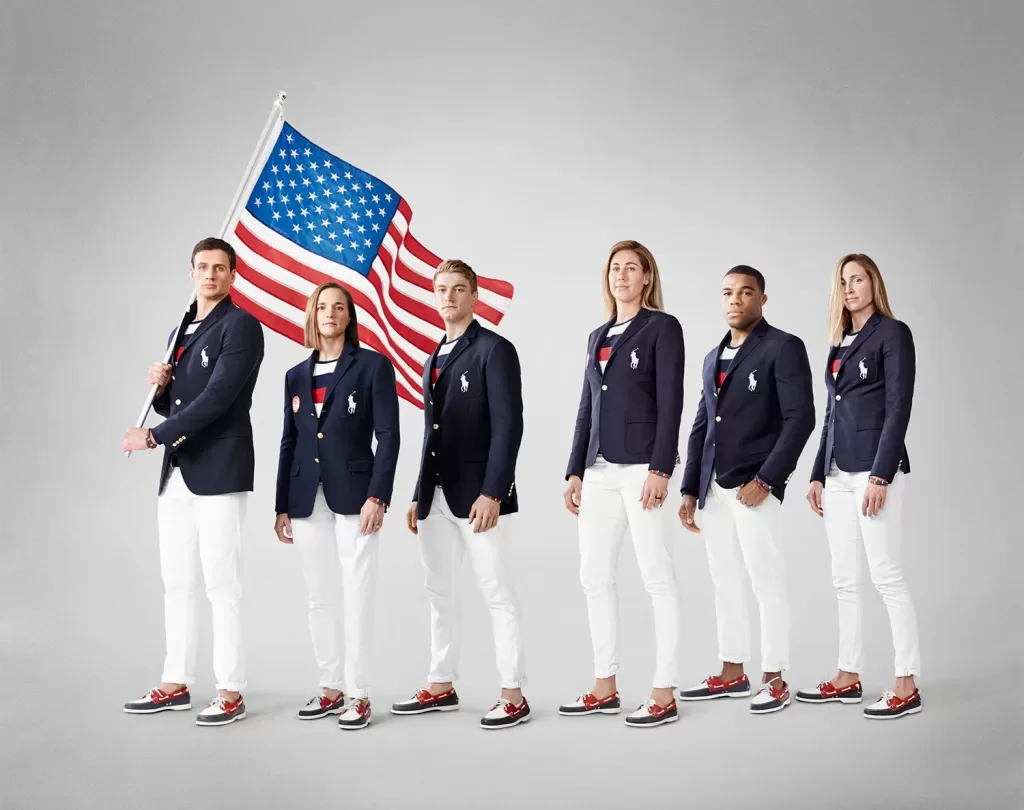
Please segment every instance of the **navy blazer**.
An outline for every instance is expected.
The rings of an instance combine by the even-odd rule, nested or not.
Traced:
[[[846,472],[869,472],[891,482],[899,469],[909,474],[910,466],[905,441],[910,417],[916,373],[916,352],[912,334],[906,324],[876,312],[869,318],[847,350],[836,377],[831,374],[832,362],[838,349],[832,345],[828,356],[825,378],[828,394],[825,418],[811,480],[823,482],[830,469],[833,456],[838,468]]]
[[[153,409],[166,420],[152,429],[153,438],[165,448],[158,491],[162,492],[173,462],[178,467],[188,489],[196,495],[214,495],[254,490],[254,451],[250,412],[253,392],[264,353],[264,336],[260,323],[254,316],[234,305],[229,295],[216,304],[190,337],[183,333],[195,318],[197,307],[195,302],[184,315],[175,340],[171,383],[153,402]]]
[[[696,497],[702,509],[713,477],[724,489],[742,486],[757,475],[772,487],[772,493],[782,503],[786,485],[814,428],[815,420],[811,369],[804,344],[798,337],[771,326],[762,317],[739,348],[716,395],[717,364],[720,351],[730,343],[731,332],[704,358],[702,395],[688,442],[686,463],[681,492]]]
[[[583,477],[585,469],[594,463],[598,452],[609,462],[623,464],[648,464],[650,468],[670,475],[679,460],[678,445],[682,410],[685,351],[682,328],[678,320],[669,314],[644,308],[637,313],[612,349],[603,374],[598,363],[598,351],[615,321],[614,317],[589,335],[584,381],[566,475]]]
[[[430,384],[431,370],[445,338],[425,364],[423,382],[425,433],[414,496],[418,519],[427,518],[438,479],[451,512],[458,518],[467,519],[474,501],[483,494],[500,500],[500,515],[518,512],[518,497],[515,485],[516,463],[524,429],[521,371],[518,355],[512,343],[474,320],[452,350],[433,389]]]
[[[288,370],[285,376],[284,424],[278,463],[275,512],[295,518],[309,517],[312,513],[319,483],[323,485],[324,498],[333,513],[351,515],[359,514],[368,497],[376,497],[386,505],[391,501],[400,443],[399,410],[395,373],[391,362],[380,353],[346,344],[327,386],[319,420],[314,408],[312,379],[318,353],[314,350],[305,361]],[[377,450],[375,455],[371,443],[376,435]]]

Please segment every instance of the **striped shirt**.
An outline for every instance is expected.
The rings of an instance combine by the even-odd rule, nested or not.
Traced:
[[[738,351],[739,347],[727,346],[722,349],[717,362],[716,373],[716,394],[719,392],[731,365]]]
[[[600,369],[603,375],[612,350],[621,336],[627,329],[632,319],[615,325],[610,328],[601,346],[598,350],[598,354],[597,358]]]
[[[438,351],[431,373],[431,389],[435,385],[441,371],[445,366],[451,353],[458,342],[458,339],[444,343]]]
[[[322,410],[327,387],[334,372],[337,364],[337,360],[315,363],[312,378],[312,393],[316,416],[319,418]]]
[[[197,320],[190,323],[185,330],[181,342],[183,344],[185,343],[188,337],[195,333],[202,321],[203,320]],[[179,346],[176,351],[175,360],[176,365],[184,349],[184,345],[180,345]]]
[[[835,378],[846,354],[850,345],[854,342],[858,333],[854,332],[845,335],[841,344],[838,348],[832,362],[831,369],[834,378]]]

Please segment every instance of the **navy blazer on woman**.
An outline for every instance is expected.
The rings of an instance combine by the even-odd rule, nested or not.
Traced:
[[[868,472],[891,482],[899,469],[909,474],[910,468],[905,439],[909,423],[916,373],[916,351],[911,331],[904,323],[876,312],[870,317],[846,351],[837,375],[834,379],[831,370],[838,347],[832,346],[829,353],[825,377],[828,392],[826,414],[811,480],[823,482],[830,469],[833,456],[838,468],[846,472]]]
[[[153,438],[165,448],[158,491],[162,492],[172,465],[177,466],[188,489],[196,495],[216,495],[254,490],[254,452],[250,410],[253,392],[264,353],[264,338],[261,325],[255,317],[233,304],[229,295],[216,304],[191,335],[185,336],[185,330],[195,319],[197,304],[193,304],[185,314],[178,329],[173,353],[171,382],[153,402],[153,409],[166,420],[152,429]]]
[[[704,358],[702,395],[688,442],[686,463],[681,491],[697,498],[699,507],[703,508],[712,477],[724,488],[742,486],[757,475],[772,487],[772,493],[782,502],[786,485],[814,428],[815,420],[811,369],[804,344],[798,337],[771,326],[762,318],[741,345],[732,360],[720,390],[717,384],[717,363],[721,351],[731,341],[731,332]]]
[[[500,515],[518,511],[518,499],[515,483],[516,464],[524,428],[520,362],[515,348],[511,342],[474,320],[452,349],[435,384],[431,388],[431,374],[444,338],[425,365],[423,380],[425,431],[419,473],[413,497],[417,504],[417,519],[425,519],[429,513],[435,489],[439,480],[446,500],[455,517],[466,519],[476,499],[482,494],[500,500]]]
[[[583,477],[585,469],[593,464],[598,453],[609,462],[623,464],[648,463],[649,469],[671,474],[678,459],[678,443],[683,400],[685,352],[682,328],[678,320],[665,312],[642,309],[633,318],[612,349],[603,374],[598,363],[598,352],[616,319],[612,319],[590,333],[584,381],[566,475]]]
[[[354,515],[359,513],[368,497],[376,497],[386,505],[391,501],[400,443],[399,412],[395,373],[391,362],[378,352],[346,344],[328,383],[319,420],[315,413],[312,377],[319,354],[314,350],[307,360],[288,370],[285,376],[284,424],[279,456],[276,493],[276,513],[296,518],[310,517],[313,509],[318,486],[321,482],[327,506],[336,514]],[[374,435],[378,441],[375,455],[371,446]]]

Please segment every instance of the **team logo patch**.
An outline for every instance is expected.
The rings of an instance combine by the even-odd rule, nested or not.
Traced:
[[[297,413],[300,408],[300,398],[294,395],[291,401],[291,405],[293,413]]]

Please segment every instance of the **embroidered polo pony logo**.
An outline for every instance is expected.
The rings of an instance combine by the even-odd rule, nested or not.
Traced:
[[[348,395],[347,404],[348,402],[348,414],[354,414],[356,409],[356,402],[354,398],[354,392]]]
[[[206,352],[207,347],[203,347],[201,353],[202,367],[204,368],[208,367],[209,362],[209,358]]]
[[[467,392],[469,387],[469,383],[466,377],[466,373],[464,371],[460,376],[461,390],[463,393]]]
[[[864,363],[863,357],[858,363],[859,375],[862,380],[866,379],[868,373],[868,369]]]
[[[636,353],[636,348],[630,352],[630,365],[631,369],[637,369],[638,367],[639,359]]]
[[[748,390],[752,392],[756,390],[757,385],[757,381],[755,377],[754,370],[748,376]]]

